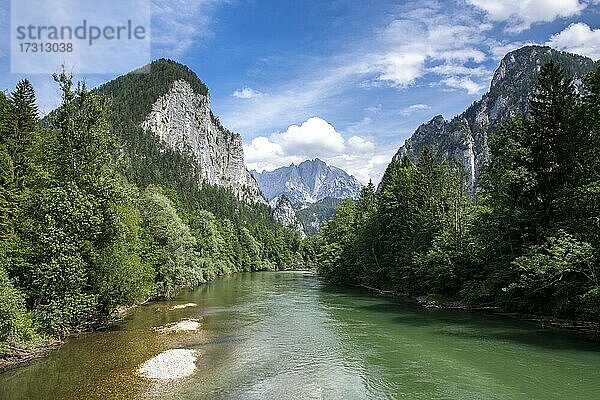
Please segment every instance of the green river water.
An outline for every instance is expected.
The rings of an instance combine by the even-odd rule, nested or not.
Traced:
[[[329,286],[311,274],[297,272],[234,274],[183,293],[171,301],[146,304],[135,309],[132,314],[111,330],[84,334],[39,361],[0,374],[0,399],[388,399],[600,399],[600,343],[572,334],[512,319],[459,311],[429,310],[362,291]],[[137,369],[146,361],[167,350],[175,348],[196,350],[195,370],[187,377],[171,380],[153,380],[141,377]],[[153,329],[190,318],[200,320],[201,326],[198,331],[168,333]],[[198,306],[176,309],[172,306],[193,302]]]

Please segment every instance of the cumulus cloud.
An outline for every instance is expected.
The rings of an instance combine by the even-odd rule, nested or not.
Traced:
[[[336,154],[344,151],[344,139],[341,134],[337,132],[333,126],[323,119],[317,117],[313,117],[299,125],[291,125],[285,132],[277,133],[271,135],[271,140],[276,143],[280,144],[285,152],[289,154],[303,154],[317,153],[324,155]]]
[[[533,24],[539,22],[551,22],[558,18],[570,17],[577,15],[589,5],[590,1],[570,0],[504,0],[500,1],[480,0],[467,0],[468,3],[476,7],[484,12],[490,20],[498,22],[506,22],[506,31],[513,33],[517,33],[527,29]]]
[[[595,60],[600,59],[600,29],[593,29],[584,23],[574,23],[562,31],[554,35],[548,40],[547,45],[557,49],[590,57]]]
[[[348,139],[347,144],[347,148],[352,151],[359,152],[372,152],[376,149],[374,143],[359,136],[353,136]]]
[[[361,182],[366,183],[369,179],[378,180],[392,156],[387,157],[388,150],[384,152],[386,163],[381,158],[382,152],[379,152],[374,142],[368,138],[357,135],[352,136],[346,140],[332,125],[322,118],[312,117],[298,125],[290,125],[286,131],[274,133],[268,137],[264,136],[255,137],[250,143],[244,146],[245,159],[248,167],[259,171],[272,170],[283,165],[296,164],[308,159],[320,158],[332,165],[339,167],[356,176]]]
[[[231,96],[242,99],[248,99],[259,98],[263,96],[264,94],[260,92],[248,87],[244,87],[233,92]]]

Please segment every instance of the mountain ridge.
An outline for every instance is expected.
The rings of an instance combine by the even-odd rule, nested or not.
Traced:
[[[297,165],[293,163],[286,167],[280,167],[272,171],[258,172],[254,170],[249,173],[254,176],[266,199],[272,203],[279,197],[284,195],[289,199],[296,209],[300,209],[329,197],[336,198],[347,198],[358,199],[361,186],[357,179],[340,168],[328,164],[318,158],[311,160],[306,160]]]
[[[474,195],[477,190],[481,167],[489,160],[489,135],[496,130],[503,121],[520,114],[528,115],[528,100],[537,83],[537,76],[542,65],[552,60],[564,69],[566,75],[575,79],[576,88],[581,86],[581,76],[593,70],[595,62],[587,57],[555,50],[545,46],[526,46],[505,54],[494,74],[489,89],[480,99],[472,104],[463,112],[448,120],[441,115],[437,115],[427,122],[419,126],[398,150],[392,160],[398,162],[405,156],[413,160],[417,158],[425,147],[429,147],[439,161],[449,161],[456,162],[464,167],[468,186]]]

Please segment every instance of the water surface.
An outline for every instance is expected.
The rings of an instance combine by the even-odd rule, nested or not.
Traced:
[[[111,331],[89,333],[70,341],[47,357],[30,365],[0,374],[0,399],[359,399],[600,399],[600,343],[580,336],[512,319],[459,311],[428,310],[361,291],[329,286],[310,273],[273,273],[236,274],[182,293],[172,301],[147,304],[138,308]],[[194,374],[178,380],[147,380],[136,372],[144,362],[169,349],[191,349],[198,355]],[[194,332],[169,332],[156,329],[185,319],[200,320],[201,328]],[[173,305],[195,303],[195,307],[168,310]]]

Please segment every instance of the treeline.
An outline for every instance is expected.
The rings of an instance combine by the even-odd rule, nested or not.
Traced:
[[[517,117],[505,123],[491,139],[491,159],[483,172],[481,187],[475,201],[466,192],[462,167],[448,163],[436,163],[434,155],[426,149],[415,163],[406,158],[390,164],[383,178],[380,193],[376,194],[372,184],[363,189],[358,203],[345,202],[312,242],[315,262],[322,274],[333,281],[345,284],[365,285],[415,296],[428,295],[441,299],[462,300],[475,304],[490,304],[517,311],[577,319],[600,321],[600,68],[585,77],[581,93],[557,65],[550,63],[542,67],[537,88],[530,98],[528,115]]]
[[[184,170],[186,155],[161,152],[158,143],[143,135],[145,150],[141,143],[134,144],[139,157],[148,161],[144,164],[134,165],[124,149],[128,148],[123,134],[116,129],[109,99],[97,91],[89,91],[84,84],[74,84],[72,77],[62,73],[54,76],[62,95],[62,105],[40,122],[33,88],[27,80],[21,81],[9,96],[0,93],[0,356],[28,352],[51,338],[63,338],[71,333],[102,324],[118,307],[133,305],[151,297],[170,296],[179,288],[203,283],[219,275],[238,271],[271,270],[299,267],[302,263],[299,234],[274,224],[267,207],[246,205],[225,190],[200,184],[197,170]],[[154,171],[138,181],[126,173],[145,169]],[[168,179],[178,165],[183,177]],[[164,177],[155,183],[145,179],[154,176]]]

